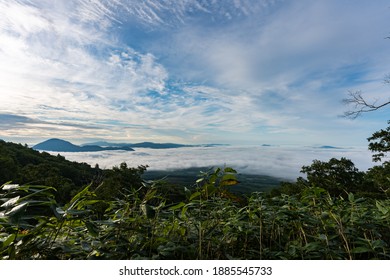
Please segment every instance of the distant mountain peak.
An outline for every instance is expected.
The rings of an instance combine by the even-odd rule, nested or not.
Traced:
[[[71,143],[71,142],[56,138],[52,138],[42,142],[34,146],[33,145],[33,149],[38,150],[53,151],[60,152],[73,151],[77,151],[80,147]]]
[[[98,145],[104,147],[118,147],[116,148],[123,147],[140,148],[161,149],[170,149],[174,148],[193,147],[209,147],[220,146],[224,146],[227,144],[206,144],[192,145],[188,144],[168,143],[164,143],[148,142],[148,141],[136,143],[112,143],[105,141],[96,141],[98,142],[94,142],[81,145],[83,146],[90,145]]]
[[[324,146],[320,146],[319,148],[324,149],[342,149],[339,147],[328,145],[322,145]]]
[[[57,152],[92,152],[108,150],[119,150],[134,151],[132,148],[124,146],[118,147],[103,147],[96,145],[89,145],[81,146],[75,145],[68,141],[56,138],[52,138],[33,146],[33,149],[38,150]]]

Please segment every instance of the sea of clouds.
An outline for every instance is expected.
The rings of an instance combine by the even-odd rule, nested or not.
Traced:
[[[101,168],[111,168],[118,165],[123,162],[127,163],[129,167],[136,167],[140,165],[149,165],[148,170],[169,170],[182,169],[194,167],[225,166],[233,167],[240,173],[246,174],[267,175],[283,179],[292,180],[302,175],[300,172],[302,165],[310,165],[315,158],[322,161],[327,161],[332,158],[339,158],[344,157],[352,160],[357,168],[363,172],[374,165],[371,159],[371,152],[367,150],[367,147],[356,147],[332,149],[326,148],[283,146],[257,146],[255,147],[221,146],[215,147],[190,147],[170,149],[160,149],[138,148],[133,151],[114,151],[67,153],[60,153],[68,160],[80,162],[85,162],[93,166],[98,163]]]

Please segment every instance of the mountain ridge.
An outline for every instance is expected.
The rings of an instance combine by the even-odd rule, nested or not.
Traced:
[[[93,152],[111,150],[118,150],[133,151],[135,150],[128,146],[114,147],[103,147],[96,145],[87,145],[81,146],[73,144],[71,142],[56,138],[52,138],[37,144],[32,147],[33,149],[38,150],[57,152]]]
[[[112,143],[105,141],[100,141],[78,145],[72,144],[71,142],[57,138],[52,138],[35,145],[32,148],[36,150],[48,151],[57,152],[93,152],[98,151],[117,150],[134,151],[133,147],[134,148],[140,148],[163,149],[177,148],[188,147],[211,147],[224,145],[226,144],[209,144],[191,145],[172,143],[159,143],[151,142],[129,143]]]

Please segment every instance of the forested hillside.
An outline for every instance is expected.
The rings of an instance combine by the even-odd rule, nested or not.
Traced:
[[[71,190],[77,190],[85,184],[89,184],[93,179],[97,171],[87,164],[67,161],[62,155],[53,156],[45,152],[39,152],[20,144],[8,143],[0,140],[0,182],[4,183],[10,181],[16,182],[20,184],[41,184],[51,186],[57,188],[65,197],[63,198],[69,198]]]
[[[121,184],[125,187],[134,184],[137,186],[141,184],[141,176],[147,167],[142,166],[135,168],[128,168],[126,164],[123,164],[110,170],[102,170],[98,166],[92,167],[88,164],[68,161],[62,155],[53,156],[46,152],[39,152],[24,145],[7,142],[0,140],[0,185],[9,181],[20,184],[45,185],[53,187],[57,190],[56,195],[57,202],[64,203],[67,201],[84,186],[91,184],[96,187],[104,181],[111,182],[110,191],[106,193],[114,194]]]

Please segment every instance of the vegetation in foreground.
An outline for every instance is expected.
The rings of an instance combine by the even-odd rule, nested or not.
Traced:
[[[227,168],[205,173],[197,182],[198,187],[191,191],[187,189],[183,201],[168,204],[159,186],[159,182],[145,183],[138,189],[128,190],[113,200],[100,200],[89,184],[61,208],[55,201],[55,189],[51,187],[24,185],[3,185],[0,190],[1,207],[0,226],[0,255],[2,259],[390,259],[390,199],[357,198],[350,192],[346,197],[332,197],[324,188],[314,187],[306,188],[298,195],[280,195],[272,197],[263,193],[254,193],[245,198],[233,195],[228,189],[237,183],[234,169]]]
[[[279,188],[267,193],[254,192],[247,195],[239,195],[231,190],[240,187],[235,170],[229,167],[213,169],[203,172],[193,188],[171,186],[162,180],[144,181],[140,176],[147,167],[129,168],[124,162],[90,184],[79,189],[67,200],[62,196],[59,202],[57,189],[52,186],[7,183],[0,187],[0,259],[7,259],[390,259],[390,201],[389,197],[390,165],[388,161],[365,172],[360,172],[349,159],[332,159],[328,162],[314,161],[312,165],[303,167],[302,172],[306,174],[306,179],[299,177],[295,183],[285,183]],[[368,147],[377,153],[375,160],[383,160],[388,149],[390,126],[386,131],[369,139],[374,145]]]

